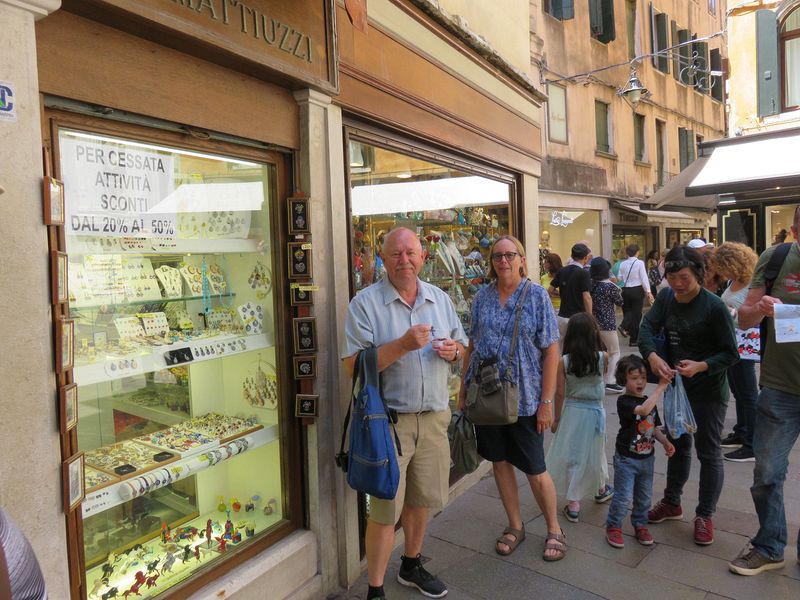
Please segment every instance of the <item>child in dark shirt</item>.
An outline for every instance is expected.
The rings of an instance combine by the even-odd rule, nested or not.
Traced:
[[[668,457],[675,453],[675,448],[660,428],[661,424],[656,407],[657,401],[661,398],[668,383],[667,379],[661,379],[654,393],[648,398],[644,393],[646,382],[645,362],[638,355],[628,355],[619,361],[615,374],[618,384],[625,386],[625,393],[618,398],[617,405],[620,427],[617,437],[614,459],[614,484],[615,494],[610,504],[606,527],[606,540],[612,547],[624,548],[621,524],[633,498],[631,519],[638,542],[643,545],[653,545],[653,539],[647,528],[648,517],[653,487],[654,457],[654,441],[661,442]]]

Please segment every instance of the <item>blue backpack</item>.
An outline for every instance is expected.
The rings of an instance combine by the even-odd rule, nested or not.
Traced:
[[[355,490],[382,499],[395,499],[399,482],[399,468],[391,431],[392,414],[381,397],[379,374],[377,366],[377,348],[371,347],[360,352],[355,365],[353,379],[352,404],[348,409],[343,428],[340,451],[336,456],[336,463],[346,472],[348,485]],[[352,420],[349,432],[349,452],[343,452],[352,409]],[[394,431],[397,453],[402,455],[399,440]]]

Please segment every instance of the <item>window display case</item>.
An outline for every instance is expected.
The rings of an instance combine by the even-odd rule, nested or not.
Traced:
[[[282,383],[276,365],[271,206],[276,202],[276,166],[61,128],[58,134],[61,179],[66,187],[64,228],[68,265],[69,315],[74,324],[74,382],[77,386],[77,445],[84,458],[83,550],[89,598],[135,595],[143,598],[155,596],[225,558],[277,526],[285,517],[280,427]]]

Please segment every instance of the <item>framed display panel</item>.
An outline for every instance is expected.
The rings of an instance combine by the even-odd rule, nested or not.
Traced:
[[[290,410],[255,411],[246,399],[244,383],[257,356],[277,366],[269,379],[278,397],[293,365],[275,352],[276,343],[287,336],[275,323],[283,319],[284,277],[271,278],[282,241],[272,233],[284,210],[286,167],[282,154],[217,142],[211,150],[199,142],[137,126],[110,124],[94,119],[61,114],[53,126],[55,169],[66,188],[64,239],[68,257],[69,307],[73,323],[70,336],[59,321],[57,336],[73,338],[73,377],[76,387],[59,398],[66,422],[70,393],[77,400],[77,424],[62,442],[70,453],[81,452],[86,491],[75,517],[83,525],[68,529],[68,535],[82,535],[83,551],[70,559],[82,572],[88,594],[100,596],[116,586],[120,594],[134,585],[137,570],[115,568],[110,578],[104,570],[109,552],[132,561],[131,547],[161,556],[159,587],[139,590],[145,598],[169,590],[196,590],[301,525],[300,486],[285,474],[299,470],[299,428]],[[127,207],[104,205],[92,182],[97,176],[147,180],[147,188]],[[191,561],[184,562],[179,550],[164,553],[161,536],[163,522],[169,529],[167,548],[192,546]],[[213,537],[226,540],[200,550],[200,539],[191,532],[204,530],[211,519]],[[229,526],[216,510],[222,502],[231,514]],[[265,499],[283,498],[265,514]],[[167,554],[176,559],[165,574],[162,569]],[[245,516],[244,504],[255,506]]]
[[[304,279],[313,277],[312,252],[311,244],[307,242],[290,242],[287,246],[288,266],[289,272],[288,279]]]
[[[292,197],[287,199],[288,227],[289,235],[306,234],[310,233],[310,218],[309,199],[304,197]]]
[[[77,385],[73,383],[62,386],[59,390],[59,405],[60,427],[62,432],[67,432],[72,429],[77,425],[78,415],[78,402]]]
[[[58,371],[63,373],[74,368],[75,321],[71,319],[59,318],[56,322],[56,366]]]
[[[78,453],[63,463],[62,468],[63,498],[65,511],[70,512],[77,508],[83,500],[85,495],[84,474],[84,458],[83,453]]]
[[[308,306],[313,304],[313,292],[308,290],[300,289],[303,284],[301,281],[296,288],[294,285],[290,289],[290,302],[291,306]]]
[[[64,183],[49,176],[45,176],[43,182],[44,210],[44,221],[46,225],[63,225],[65,220],[64,195]]]
[[[293,358],[293,375],[295,379],[299,379],[316,378],[316,356],[297,356]]]
[[[296,394],[295,411],[296,416],[302,418],[314,418],[318,417],[318,409],[319,395]]]
[[[303,317],[301,318],[294,318],[292,324],[294,354],[317,352],[316,317]]]
[[[51,292],[53,304],[61,304],[69,301],[68,280],[68,259],[67,254],[53,250],[51,253]]]

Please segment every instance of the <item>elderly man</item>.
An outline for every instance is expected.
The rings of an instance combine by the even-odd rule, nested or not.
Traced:
[[[754,480],[751,493],[759,520],[759,530],[746,549],[729,564],[730,571],[742,575],[756,575],[766,570],[783,568],[784,564],[784,551],[788,538],[787,524],[783,496],[789,455],[800,434],[800,371],[797,367],[800,362],[800,342],[776,343],[774,321],[768,329],[761,363],[760,381],[761,391],[758,398],[753,443],[755,459]],[[741,329],[753,327],[765,318],[774,319],[776,304],[800,304],[800,247],[797,240],[800,228],[800,205],[795,211],[793,224],[791,230],[795,241],[789,248],[768,295],[766,289],[765,272],[770,259],[781,246],[771,246],[760,256],[753,275],[747,297],[738,311],[738,324]],[[800,532],[796,543],[800,555]]]
[[[418,278],[425,256],[418,237],[409,229],[397,228],[385,235],[382,256],[386,271],[385,278],[361,291],[351,302],[345,328],[346,338],[342,356],[347,372],[352,374],[357,353],[370,346],[378,347],[378,368],[382,373],[382,391],[389,408],[397,412],[396,430],[402,453],[398,458],[401,476],[398,491],[394,500],[371,499],[366,538],[369,589],[366,600],[385,598],[383,583],[394,540],[394,527],[399,517],[405,534],[404,554],[397,579],[403,585],[416,588],[427,597],[439,598],[448,594],[446,585],[423,568],[419,558],[428,518],[428,510],[442,508],[448,497],[450,456],[447,432],[450,416],[447,381],[451,363],[458,362],[468,341],[451,301],[444,292]]]

